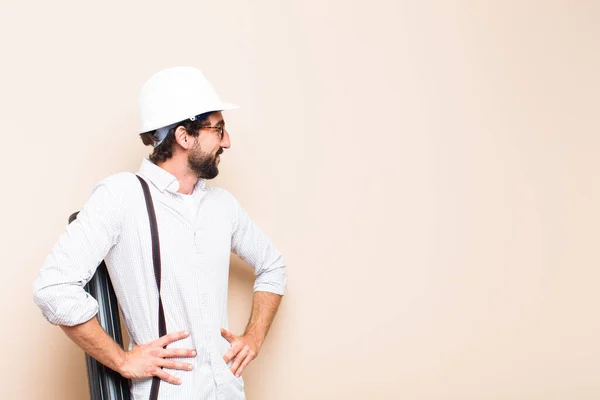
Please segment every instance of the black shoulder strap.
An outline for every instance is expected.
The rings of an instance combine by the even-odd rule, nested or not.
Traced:
[[[160,247],[156,217],[152,199],[148,185],[146,181],[138,175],[136,175],[142,187],[144,194],[150,225],[152,244],[152,256],[154,268],[154,272],[159,298],[159,308],[158,323],[159,337],[166,335],[166,325],[163,306],[161,296],[161,264]],[[155,376],[154,375],[152,383],[150,395],[150,400],[157,400],[160,383],[161,379]]]

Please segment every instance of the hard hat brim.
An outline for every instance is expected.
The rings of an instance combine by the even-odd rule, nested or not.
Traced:
[[[237,105],[232,103],[221,103],[218,107],[214,107],[214,110],[207,110],[198,112],[196,115],[209,112],[213,112],[231,110],[241,108]],[[141,131],[138,131],[139,134],[144,134],[142,133],[150,132],[169,125],[185,120],[187,118],[182,118],[184,119],[180,119],[167,123],[163,123],[158,126],[153,127],[149,128],[145,128]],[[188,118],[193,116],[191,114]]]

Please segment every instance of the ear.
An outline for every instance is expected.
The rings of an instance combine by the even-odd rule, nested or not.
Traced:
[[[174,131],[175,138],[177,142],[182,148],[187,150],[191,148],[192,142],[189,137],[187,132],[183,126],[177,126],[175,133]]]

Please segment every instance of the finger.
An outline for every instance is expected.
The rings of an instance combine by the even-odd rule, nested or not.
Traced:
[[[156,354],[157,357],[166,358],[172,358],[177,357],[181,358],[190,357],[195,357],[197,354],[196,350],[179,348],[167,349],[163,349],[161,348]]]
[[[181,362],[170,360],[163,359],[159,359],[159,361],[157,361],[157,365],[161,367],[166,368],[180,370],[192,370],[193,368],[192,364]]]
[[[178,385],[181,384],[181,380],[167,373],[163,370],[156,366],[154,372],[153,370],[153,375],[167,382]]]
[[[234,335],[230,332],[227,330],[223,328],[221,328],[221,333],[224,338],[231,343],[235,339],[235,335]]]
[[[241,376],[243,372],[246,367],[251,361],[255,359],[256,356],[251,353],[253,352],[249,352],[249,354],[247,355],[242,363],[235,373],[234,373],[236,377],[237,377]]]
[[[187,331],[182,331],[178,332],[170,333],[161,337],[155,341],[153,343],[159,346],[160,347],[165,347],[165,346],[178,340],[180,340],[189,336],[189,332]]]
[[[232,359],[240,352],[243,347],[241,346],[232,346],[228,352],[223,356],[225,362],[228,363]]]
[[[236,356],[231,366],[231,369],[232,373],[235,373],[248,354],[249,352],[249,347],[244,347]]]

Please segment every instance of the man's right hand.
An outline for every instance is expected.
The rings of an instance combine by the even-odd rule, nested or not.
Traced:
[[[181,380],[173,376],[168,374],[160,368],[165,368],[190,371],[193,365],[186,363],[167,359],[169,358],[194,357],[198,354],[195,350],[189,349],[174,348],[164,349],[163,347],[174,342],[185,338],[189,336],[189,332],[182,331],[165,335],[154,341],[143,345],[134,345],[131,350],[125,353],[123,362],[118,372],[124,377],[129,379],[136,378],[145,378],[155,376],[163,380],[173,384],[181,384]]]

